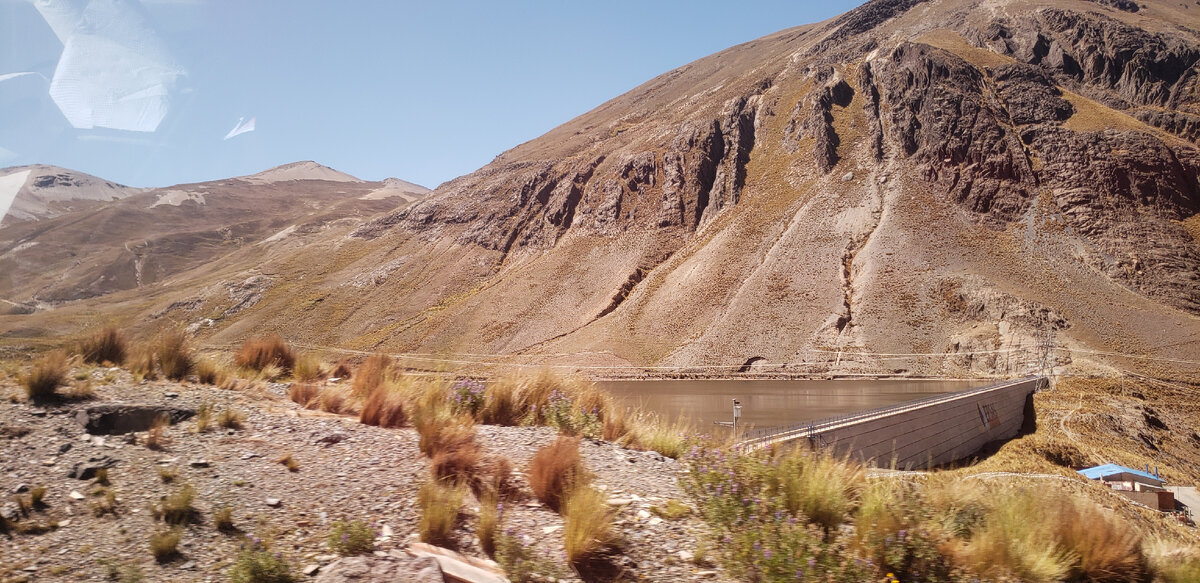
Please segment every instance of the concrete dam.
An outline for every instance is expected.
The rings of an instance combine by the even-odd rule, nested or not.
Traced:
[[[886,407],[825,419],[747,432],[738,446],[745,449],[757,449],[776,445],[795,444],[828,451],[839,457],[847,456],[880,467],[894,467],[898,469],[918,469],[947,464],[969,458],[992,442],[1010,439],[1018,435],[1026,424],[1034,424],[1032,394],[1050,386],[1047,377],[1028,377]]]

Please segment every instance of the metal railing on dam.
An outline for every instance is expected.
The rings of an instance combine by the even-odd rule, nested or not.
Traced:
[[[1031,394],[1049,386],[1047,377],[1028,377],[835,417],[749,431],[738,443],[739,448],[752,450],[804,439],[811,448],[831,450],[835,455],[857,458],[870,463],[902,469],[933,466],[954,462],[975,454],[990,442],[1012,438],[1018,434],[1033,408],[1026,406]]]

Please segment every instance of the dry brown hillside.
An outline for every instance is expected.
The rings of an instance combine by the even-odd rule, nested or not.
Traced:
[[[480,359],[588,365],[693,367],[753,365],[769,372],[845,372],[945,374],[1017,373],[1045,363],[1088,374],[1128,367],[1166,376],[1195,376],[1200,355],[1200,68],[1200,7],[1162,1],[1004,0],[875,0],[828,22],[785,30],[673,70],[532,141],[514,148],[476,172],[449,182],[420,202],[349,227],[318,232],[299,246],[244,262],[198,267],[150,285],[85,301],[55,303],[35,314],[0,317],[0,330],[13,343],[73,332],[114,307],[146,327],[172,321],[194,326],[209,344],[227,344],[268,329],[304,343],[372,351],[491,355]],[[227,311],[245,285],[254,288],[235,315]],[[1152,355],[1169,361],[1134,360],[1095,352]]]

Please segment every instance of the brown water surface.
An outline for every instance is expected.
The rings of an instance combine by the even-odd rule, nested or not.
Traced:
[[[658,413],[672,421],[681,415],[695,424],[699,430],[706,432],[718,421],[732,421],[732,400],[736,398],[742,403],[740,427],[771,427],[840,415],[986,385],[990,381],[924,380],[639,380],[635,381],[603,381],[598,384],[626,404]]]

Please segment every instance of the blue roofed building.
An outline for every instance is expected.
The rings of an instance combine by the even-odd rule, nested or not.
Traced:
[[[1122,495],[1151,508],[1166,511],[1175,511],[1174,494],[1164,488],[1166,481],[1157,475],[1157,469],[1151,474],[1148,467],[1146,471],[1138,470],[1110,463],[1081,470],[1078,472],[1089,479],[1099,481]]]

